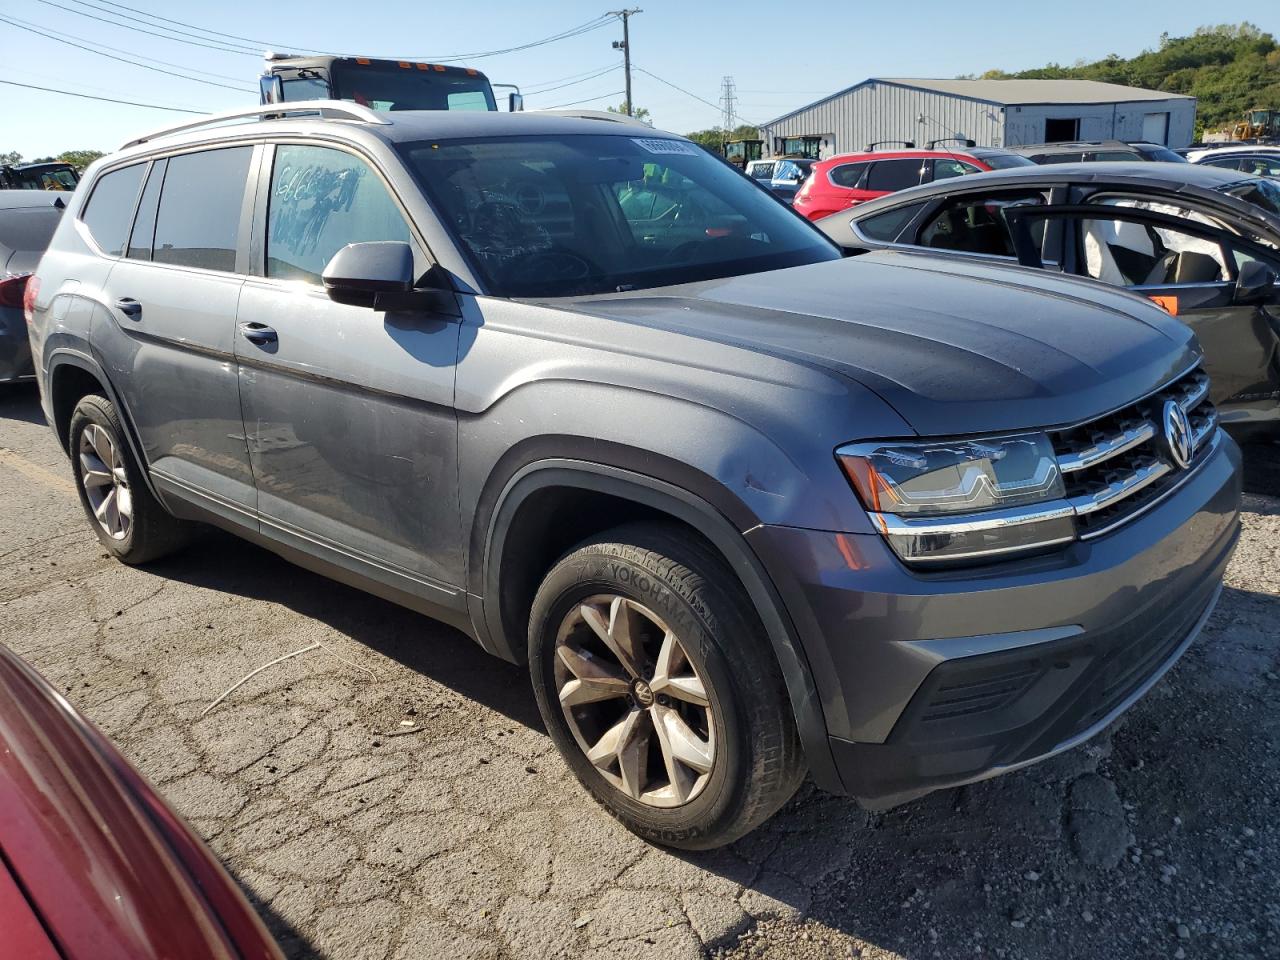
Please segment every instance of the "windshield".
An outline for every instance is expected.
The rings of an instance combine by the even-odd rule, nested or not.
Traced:
[[[584,135],[554,138],[529,137],[399,144],[419,183],[475,267],[489,293],[511,297],[558,297],[638,289],[758,272],[840,258],[839,249],[820,232],[731,167],[687,141],[654,137]]]
[[[1032,166],[1038,166],[1035,162],[1025,156],[1014,154],[979,154],[978,158],[993,170],[1009,169],[1017,167]]]
[[[1273,215],[1280,215],[1280,182],[1267,178],[1260,177],[1240,183],[1227,185],[1220,191],[1257,205]]]
[[[375,110],[386,111],[421,110],[469,110],[492,111],[497,109],[489,82],[484,76],[452,71],[440,72],[417,69],[387,69],[372,65],[357,65],[335,62],[331,70],[335,98],[352,101]]]
[[[1146,157],[1149,161],[1162,162],[1185,163],[1189,162],[1186,158],[1165,147],[1159,146],[1145,150]]]

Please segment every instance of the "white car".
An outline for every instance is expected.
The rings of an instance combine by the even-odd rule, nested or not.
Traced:
[[[1271,156],[1280,157],[1280,145],[1273,146],[1259,145],[1255,143],[1228,143],[1228,145],[1216,147],[1198,147],[1194,150],[1187,150],[1187,158],[1194,164],[1202,164],[1214,161],[1213,166],[1225,166],[1215,161],[1227,160],[1247,154],[1256,154],[1262,156]]]

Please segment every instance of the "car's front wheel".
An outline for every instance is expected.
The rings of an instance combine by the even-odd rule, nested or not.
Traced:
[[[552,737],[578,779],[610,813],[643,838],[675,847],[700,850],[728,843],[762,823],[792,795],[804,773],[803,759],[781,672],[748,597],[724,562],[704,542],[674,527],[631,525],[608,532],[573,549],[548,573],[533,602],[529,641],[530,663],[538,704]]]

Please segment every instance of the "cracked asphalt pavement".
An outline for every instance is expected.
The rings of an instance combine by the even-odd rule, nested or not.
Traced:
[[[33,388],[0,394],[0,640],[35,664],[152,781],[230,868],[291,958],[593,958],[1062,957],[1280,957],[1279,730],[1280,499],[1252,493],[1221,603],[1203,636],[1165,680],[1116,727],[1086,747],[1024,771],[876,814],[807,787],[764,828],[723,851],[678,855],[639,842],[596,807],[572,779],[542,729],[526,677],[442,625],[296,568],[230,536],[210,535],[180,556],[138,570],[119,565],[101,551],[75,499],[67,463],[41,416]],[[302,650],[254,675],[205,713],[220,695],[260,666]],[[1259,489],[1280,490],[1280,470],[1263,471]]]

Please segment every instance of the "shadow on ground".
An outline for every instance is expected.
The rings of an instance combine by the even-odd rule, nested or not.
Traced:
[[[39,401],[38,390],[34,383],[0,383],[0,420],[11,420],[34,424],[41,424],[45,422]]]

